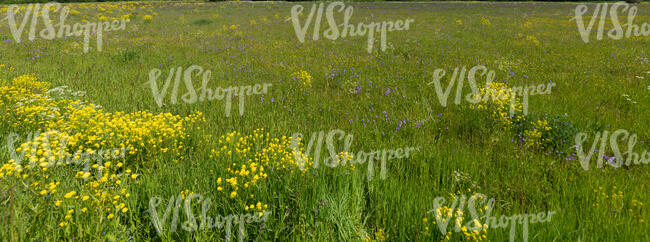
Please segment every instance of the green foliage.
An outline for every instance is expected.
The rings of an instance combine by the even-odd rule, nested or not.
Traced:
[[[138,51],[130,49],[125,49],[120,51],[113,57],[115,61],[124,63],[128,63],[139,58],[140,58],[140,54]]]
[[[208,19],[200,19],[196,20],[190,23],[193,25],[204,25],[212,23],[212,21]]]

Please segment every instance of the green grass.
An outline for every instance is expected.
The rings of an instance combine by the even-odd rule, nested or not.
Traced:
[[[2,83],[24,73],[35,73],[38,79],[88,92],[85,99],[103,106],[107,111],[170,113],[184,116],[201,111],[207,121],[189,135],[188,146],[195,146],[181,158],[158,154],[144,160],[128,159],[124,162],[137,169],[141,177],[130,187],[129,215],[111,222],[82,220],[67,229],[60,229],[53,211],[40,208],[21,184],[0,183],[0,240],[103,240],[107,239],[160,240],[224,240],[224,230],[168,233],[164,238],[157,235],[148,212],[150,197],[162,197],[161,207],[167,207],[168,198],[186,189],[218,201],[210,215],[248,213],[216,190],[215,178],[226,174],[230,161],[209,158],[210,149],[199,141],[209,134],[218,137],[234,130],[247,135],[260,127],[275,137],[341,129],[355,137],[350,151],[423,147],[409,158],[389,162],[387,179],[366,180],[367,166],[361,166],[353,171],[322,166],[303,175],[276,173],[256,188],[255,199],[268,204],[272,214],[264,228],[255,223],[246,226],[247,240],[336,241],[359,240],[381,229],[388,241],[425,241],[443,238],[429,213],[435,198],[459,191],[464,194],[483,193],[497,201],[494,213],[508,215],[557,211],[550,222],[529,225],[530,241],[649,241],[650,197],[647,192],[650,165],[625,167],[583,170],[578,161],[550,154],[547,150],[530,149],[517,142],[518,128],[504,127],[486,113],[470,109],[468,103],[440,105],[431,81],[433,71],[439,68],[447,70],[446,82],[455,67],[482,65],[496,72],[496,80],[516,85],[556,82],[551,94],[530,97],[529,120],[546,117],[554,129],[554,142],[566,141],[559,148],[572,147],[576,132],[589,132],[589,146],[596,131],[625,129],[639,136],[638,152],[648,150],[650,113],[649,37],[583,42],[572,18],[576,4],[556,3],[355,3],[351,23],[414,19],[410,30],[390,32],[387,37],[392,48],[382,53],[377,43],[372,54],[366,52],[366,37],[350,37],[333,41],[327,39],[298,41],[290,21],[285,21],[293,3],[211,3],[179,6],[168,3],[148,3],[136,10],[125,30],[105,33],[102,52],[97,51],[92,38],[89,53],[82,53],[82,41],[62,39],[15,43],[5,20],[0,23],[0,64],[12,65],[16,71],[0,70]],[[259,95],[247,97],[243,117],[234,102],[230,117],[225,117],[224,101],[208,101],[195,103],[157,106],[147,82],[150,69],[163,69],[162,80],[172,68],[198,65],[212,71],[211,87],[273,83],[262,102]],[[312,87],[304,88],[290,76],[301,69],[312,75]],[[487,229],[491,241],[507,241],[510,229]],[[650,7],[641,3],[635,23],[650,23]],[[605,198],[593,191],[601,186],[608,195],[621,190],[624,207],[618,208],[619,199]],[[627,212],[633,199],[645,203],[644,207]],[[95,21],[97,9],[77,9]],[[3,125],[1,141],[13,130]],[[361,84],[361,94],[347,92]],[[67,22],[80,21],[81,15],[74,15]],[[627,101],[622,95],[627,93],[637,104]],[[142,20],[145,14],[154,15],[151,21]],[[5,161],[9,157],[6,148],[1,150]],[[463,173],[465,178],[455,179],[455,173]],[[426,226],[422,220],[426,215],[430,221]],[[237,30],[223,29],[240,24]],[[186,221],[182,211],[178,221]],[[481,24],[485,17],[491,24]],[[104,16],[120,16],[119,12]]]

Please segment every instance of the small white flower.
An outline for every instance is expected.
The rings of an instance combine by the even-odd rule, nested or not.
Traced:
[[[639,79],[644,79],[644,77],[638,76],[635,77]]]

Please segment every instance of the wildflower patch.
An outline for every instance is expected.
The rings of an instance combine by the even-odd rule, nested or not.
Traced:
[[[7,9],[7,19],[13,36],[16,42],[20,44],[23,31],[31,18],[31,22],[28,34],[28,40],[32,41],[36,39],[37,33],[42,39],[51,40],[55,38],[74,37],[84,37],[84,53],[89,52],[90,33],[96,33],[96,46],[98,51],[102,51],[103,36],[103,32],[125,30],[126,23],[129,22],[129,19],[124,19],[111,21],[95,22],[87,22],[83,24],[77,23],[71,26],[65,23],[70,11],[68,6],[63,6],[59,3],[54,2],[45,4],[41,8],[41,4],[30,4],[25,7],[17,5],[10,5]],[[60,11],[58,26],[58,32],[55,28],[50,18],[49,13]],[[46,28],[39,31],[36,29],[38,18],[40,15]],[[16,14],[23,10],[24,8],[25,12],[19,25],[17,23]]]
[[[263,223],[265,225],[271,212],[269,211],[264,211],[241,214],[232,214],[224,216],[218,215],[213,217],[209,214],[212,203],[211,198],[205,198],[201,195],[193,193],[186,195],[171,196],[162,216],[159,215],[158,208],[163,200],[159,197],[152,197],[149,201],[149,212],[155,229],[160,236],[164,236],[166,224],[171,214],[171,219],[169,228],[172,233],[176,232],[179,226],[179,210],[182,207],[187,220],[181,223],[180,226],[183,230],[190,232],[201,230],[222,229],[225,231],[225,240],[230,242],[232,234],[233,226],[237,225],[237,228],[239,241],[243,241],[246,236],[246,224],[257,223]],[[198,222],[193,209],[194,205],[193,202],[199,204],[200,212],[198,218]],[[258,204],[259,211],[263,209],[262,205]]]
[[[428,83],[428,85],[433,84],[438,98],[442,106],[446,108],[448,98],[455,83],[457,83],[455,104],[460,104],[462,98],[464,81],[466,77],[473,92],[465,96],[466,101],[472,104],[477,104],[481,102],[509,102],[510,117],[513,117],[516,111],[523,111],[524,115],[528,114],[528,99],[529,95],[539,95],[550,94],[551,90],[555,83],[541,84],[534,86],[517,86],[510,88],[502,84],[493,84],[495,73],[493,70],[487,71],[487,67],[479,65],[472,67],[468,72],[465,66],[460,68],[456,67],[447,86],[444,90],[441,83],[442,78],[446,75],[445,69],[435,69],[433,76],[433,81]],[[481,76],[485,76],[486,80],[485,88],[479,90],[476,79],[479,71]],[[523,97],[523,101],[521,105],[523,110],[518,110],[517,100],[517,96]]]
[[[457,233],[462,231],[466,239],[479,240],[484,239],[488,228],[496,229],[499,228],[507,228],[510,224],[510,234],[509,241],[515,241],[517,229],[517,224],[522,225],[522,237],[523,241],[528,241],[528,229],[529,223],[541,223],[550,222],[551,218],[555,211],[550,211],[546,213],[542,212],[535,214],[518,214],[510,216],[501,215],[499,218],[491,215],[492,210],[495,204],[495,199],[491,197],[488,201],[486,196],[480,193],[476,193],[468,198],[463,194],[458,196],[452,194],[453,202],[450,206],[444,205],[447,200],[443,197],[436,197],[434,200],[434,208],[427,213],[434,213],[435,222],[443,235],[448,239],[452,232],[447,230],[450,221],[454,221],[455,229],[453,231]],[[471,219],[463,225],[465,218],[464,213],[465,205],[469,211]],[[477,199],[480,199],[479,204],[477,204]],[[484,212],[483,217],[479,214]]]

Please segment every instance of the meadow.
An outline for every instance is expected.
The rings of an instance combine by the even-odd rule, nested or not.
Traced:
[[[495,200],[493,216],[555,212],[548,222],[529,224],[528,241],[650,241],[650,166],[646,164],[596,168],[595,157],[587,171],[582,167],[575,149],[575,135],[588,133],[585,146],[590,148],[596,132],[624,129],[639,137],[634,152],[650,151],[650,44],[650,36],[595,40],[595,29],[588,44],[582,40],[574,17],[575,3],[537,3],[443,2],[417,3],[345,2],[354,9],[350,24],[413,19],[408,30],[387,32],[387,47],[382,52],[379,41],[368,54],[366,36],[313,40],[313,25],[308,28],[304,43],[299,42],[290,17],[293,4],[304,4],[303,25],[313,3],[259,2],[187,3],[175,2],[124,2],[69,4],[68,24],[128,20],[123,29],[104,32],[100,52],[96,35],[91,35],[88,51],[84,51],[84,36],[65,36],[61,38],[28,40],[30,28],[27,24],[19,44],[6,17],[9,5],[0,5],[0,165],[0,241],[171,241],[221,241],[225,240],[266,241],[507,241],[512,228],[484,227],[476,232],[453,229],[456,223],[471,222],[470,211],[446,207],[433,213],[436,197],[445,197],[449,206],[454,198],[480,193]],[[549,94],[529,96],[526,115],[520,108],[510,117],[506,103],[495,101],[475,105],[465,101],[455,104],[456,86],[443,107],[432,82],[437,69],[446,70],[442,86],[446,88],[455,68],[480,66],[495,72],[494,87],[556,83]],[[216,93],[229,87],[264,86],[264,91],[187,101],[188,83],[182,74],[175,104],[171,87],[164,92],[163,83],[193,66],[212,71],[208,86]],[[212,199],[208,215],[252,214],[246,223],[216,228],[203,224],[199,196]],[[334,155],[323,145],[320,166],[314,167],[316,155],[307,145],[314,132],[342,130],[334,145]],[[407,157],[381,162],[377,155],[363,164],[347,162],[356,159],[359,151],[392,150],[416,146]],[[637,5],[636,24],[650,23],[650,6],[646,2]],[[87,156],[102,161],[88,167],[78,163],[58,162]],[[444,235],[439,229],[440,216],[453,213],[453,219]],[[187,75],[196,92],[205,78],[197,75]],[[300,150],[293,149],[292,134],[304,133]],[[336,167],[325,166],[324,156],[342,158]],[[175,217],[172,207],[178,208],[178,228],[172,233],[171,220]],[[28,5],[20,5],[16,20],[21,21]],[[156,85],[151,84],[153,69],[161,71]],[[484,94],[485,75],[475,80]],[[196,198],[188,206],[174,198]],[[191,207],[196,221],[193,228],[187,209]],[[516,241],[522,240],[522,226],[517,225]],[[595,4],[590,4],[585,19],[590,19]],[[58,24],[59,12],[49,15]],[[102,150],[125,153],[112,156]],[[306,167],[298,157],[307,157]],[[327,22],[323,16],[321,35]],[[343,135],[354,138],[344,143]],[[620,149],[628,151],[623,140]]]

